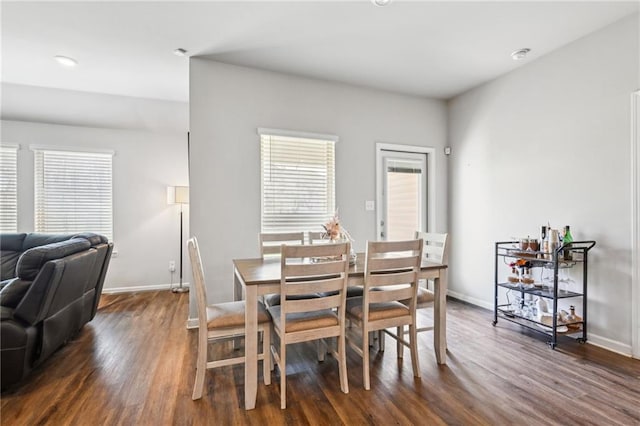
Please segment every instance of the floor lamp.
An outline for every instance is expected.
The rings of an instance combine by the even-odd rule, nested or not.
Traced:
[[[189,186],[169,186],[167,189],[167,200],[169,204],[180,204],[180,255],[179,278],[180,279],[179,286],[172,288],[172,292],[177,293],[189,292],[189,288],[183,286],[183,209],[183,205],[189,204]]]

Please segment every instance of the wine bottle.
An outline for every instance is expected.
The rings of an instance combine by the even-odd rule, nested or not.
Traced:
[[[570,230],[570,226],[568,225],[564,227],[563,245],[566,245],[564,246],[573,242],[573,238],[571,233]],[[564,260],[570,261],[573,257],[572,255],[572,251],[566,248],[562,251],[564,251]]]

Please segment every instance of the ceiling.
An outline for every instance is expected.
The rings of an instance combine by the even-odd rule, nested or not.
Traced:
[[[188,101],[188,58],[173,55],[173,50],[180,47],[188,50],[188,56],[206,57],[218,61],[427,97],[447,99],[514,69],[638,10],[638,1],[611,2],[531,2],[457,1],[437,2],[396,0],[386,7],[375,6],[370,0],[351,1],[245,2],[200,1],[196,2],[1,2],[2,82],[177,101]],[[63,68],[52,59],[54,55],[72,56],[80,63],[75,69]],[[528,58],[517,62],[510,58],[511,51],[525,47],[533,49]]]

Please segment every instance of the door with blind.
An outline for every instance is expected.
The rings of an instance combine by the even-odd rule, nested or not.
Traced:
[[[427,230],[427,153],[387,150],[383,149],[379,152],[378,181],[381,186],[378,203],[380,210],[378,227],[380,240],[402,240],[413,239],[417,230]]]

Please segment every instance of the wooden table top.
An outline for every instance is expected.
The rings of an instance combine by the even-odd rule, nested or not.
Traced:
[[[236,270],[241,276],[246,286],[247,285],[274,284],[280,282],[281,273],[280,268],[280,257],[274,255],[274,257],[246,259],[234,259],[233,263]],[[363,277],[364,273],[365,253],[358,253],[355,265],[350,265],[349,274],[350,277]],[[421,267],[421,271],[432,271],[446,269],[448,265],[423,260]]]

